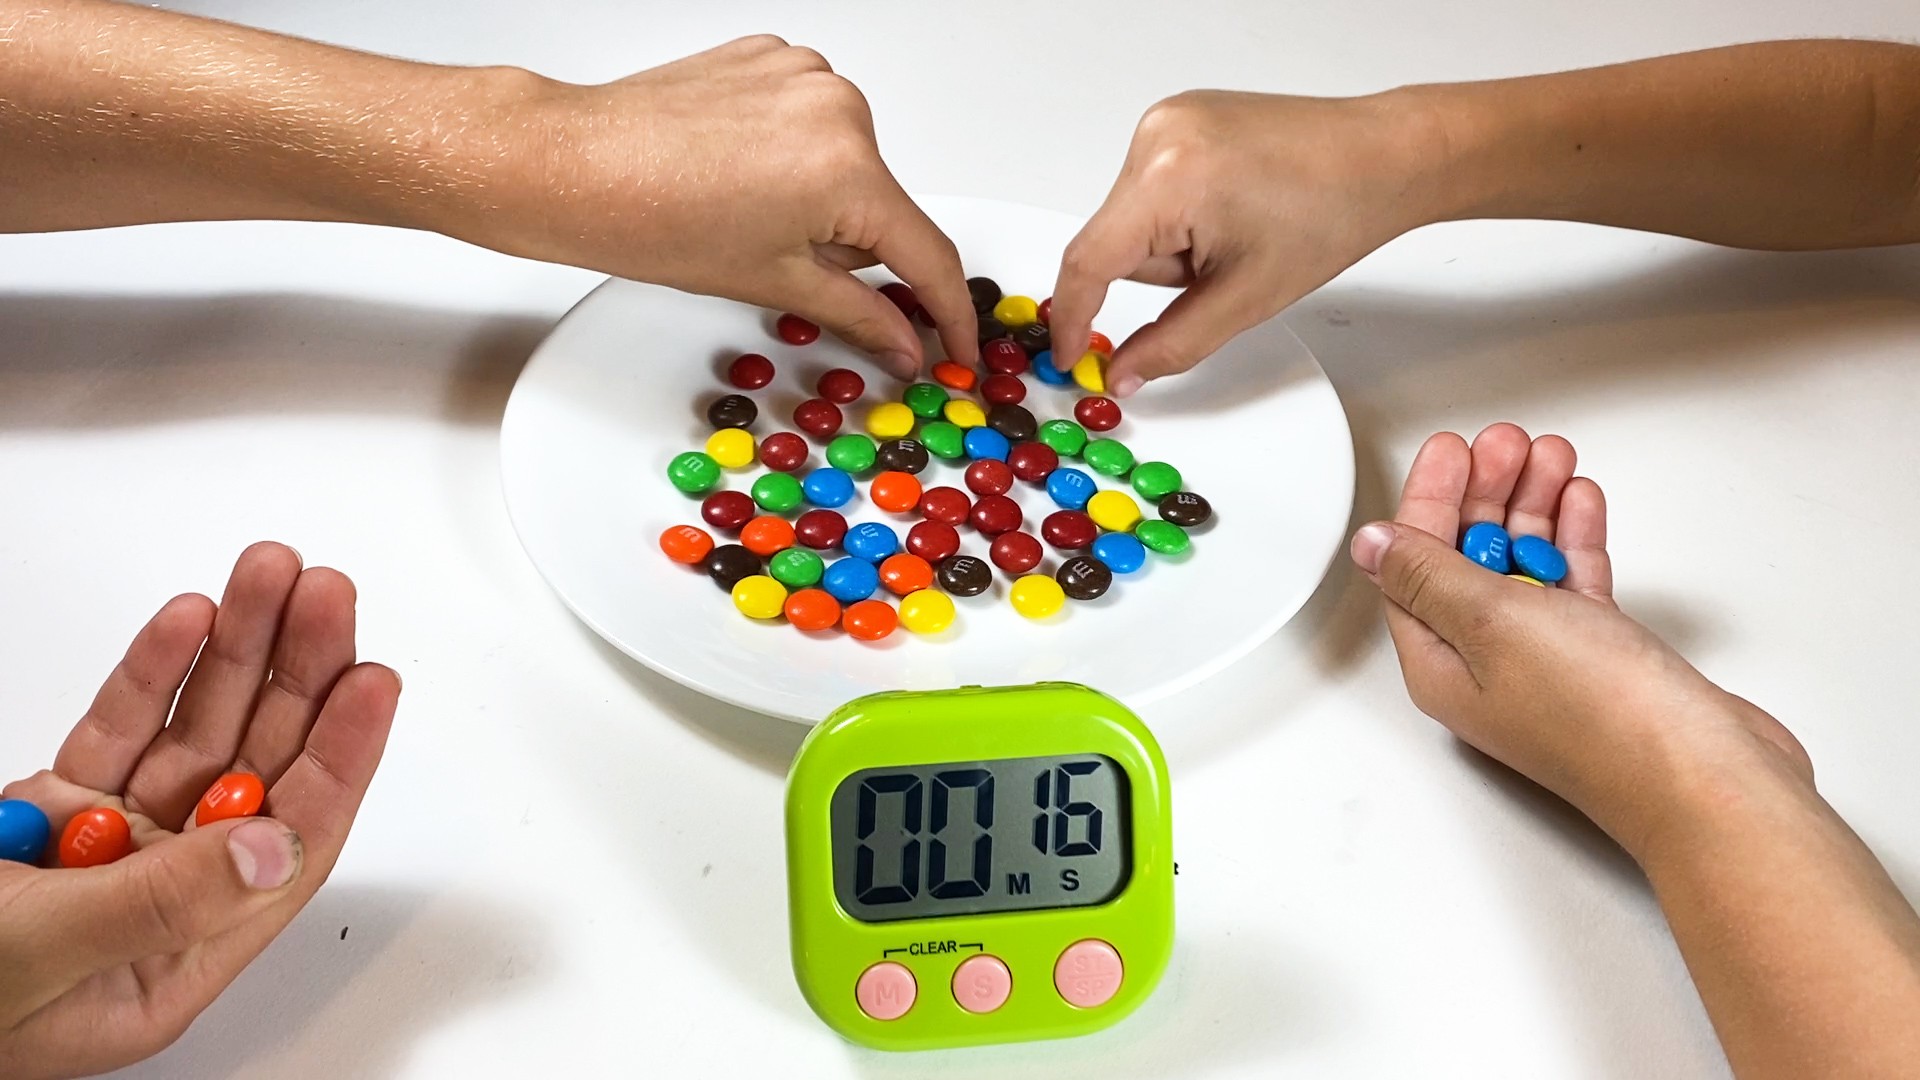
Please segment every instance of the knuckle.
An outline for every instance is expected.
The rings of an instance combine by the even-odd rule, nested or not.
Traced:
[[[789,46],[787,50],[789,57],[797,63],[803,70],[825,72],[831,72],[831,66],[822,53],[813,48],[805,46]]]
[[[738,44],[770,48],[783,48],[788,47],[788,42],[778,35],[767,33],[746,36],[736,40]]]

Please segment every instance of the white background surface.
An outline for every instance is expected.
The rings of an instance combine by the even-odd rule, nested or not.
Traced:
[[[41,767],[139,624],[171,593],[216,590],[245,542],[279,537],[359,582],[362,654],[398,667],[408,684],[390,753],[336,876],[306,913],[145,1077],[630,1074],[669,1077],[1717,1076],[1725,1067],[1646,889],[1596,832],[1513,778],[1461,751],[1408,705],[1365,585],[1338,568],[1299,620],[1250,657],[1178,700],[1147,710],[1176,770],[1180,941],[1160,993],[1129,1023],[1079,1042],[896,1058],[847,1047],[809,1015],[788,975],[780,839],[781,776],[800,729],[706,703],[601,647],[548,593],[513,541],[499,496],[494,426],[519,362],[593,275],[517,262],[435,238],[341,227],[226,225],[0,241],[0,772]],[[1466,223],[1402,239],[1291,311],[1290,320],[1328,368],[1355,422],[1362,516],[1381,513],[1423,436],[1504,419],[1569,436],[1611,495],[1621,600],[1723,683],[1777,712],[1809,745],[1828,795],[1920,896],[1913,608],[1920,592],[1907,552],[1920,525],[1920,251],[1765,257],[1571,225]],[[1409,81],[1515,74],[1770,36],[1913,33],[1908,0],[1617,3],[1025,4],[291,3],[201,4],[200,11],[436,61],[513,62],[572,79],[610,78],[751,31],[772,31],[820,48],[873,98],[883,147],[907,187],[1009,198],[1085,213],[1105,191],[1137,114],[1160,95],[1195,85],[1346,94]],[[694,812],[695,795],[725,798],[724,812]]]

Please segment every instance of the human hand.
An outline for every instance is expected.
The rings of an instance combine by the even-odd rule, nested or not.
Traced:
[[[1067,368],[1085,352],[1094,320],[1111,282],[1123,278],[1184,289],[1159,318],[1117,345],[1105,383],[1116,396],[1126,397],[1154,378],[1189,370],[1240,332],[1275,315],[1385,242],[1433,218],[1418,171],[1443,153],[1416,112],[1388,104],[1389,98],[1326,99],[1196,90],[1158,102],[1141,120],[1112,193],[1064,252],[1049,317],[1056,364]]]
[[[48,815],[56,838],[67,819],[91,807],[108,806],[125,812],[137,851],[110,865],[60,870],[50,849],[44,869],[0,860],[0,1059],[0,1075],[14,1078],[92,1074],[141,1060],[170,1044],[296,914],[330,873],[379,761],[400,692],[399,678],[387,667],[354,663],[354,588],[347,578],[331,569],[302,569],[295,551],[264,542],[241,554],[219,607],[202,595],[173,599],[141,630],[47,770],[7,786],[0,796],[29,800]],[[268,787],[263,815],[195,827],[189,817],[212,781],[233,770],[255,773]]]
[[[487,181],[488,197],[502,212],[485,212],[469,225],[477,242],[524,254],[799,314],[871,353],[894,375],[911,379],[924,360],[919,334],[893,303],[847,271],[881,261],[910,286],[933,317],[948,357],[971,365],[977,358],[977,324],[955,246],[907,195],[880,158],[867,102],[816,53],[769,36],[745,38],[603,86],[576,86],[540,80],[505,103],[498,127],[534,145],[504,157],[532,165]]]
[[[1560,436],[1530,437],[1514,424],[1494,424],[1469,444],[1450,432],[1430,437],[1411,467],[1394,522],[1362,526],[1352,542],[1352,559],[1384,593],[1387,622],[1413,703],[1469,744],[1564,797],[1641,858],[1656,834],[1722,786],[1720,780],[1755,768],[1784,774],[1811,790],[1812,766],[1797,740],[1769,714],[1714,685],[1650,631],[1621,612],[1614,603],[1604,496],[1593,480],[1575,477],[1576,451]],[[1469,561],[1454,548],[1463,527],[1481,521],[1501,522],[1513,536],[1536,535],[1552,541],[1566,556],[1569,571],[1560,588],[1542,588],[1500,576]]]

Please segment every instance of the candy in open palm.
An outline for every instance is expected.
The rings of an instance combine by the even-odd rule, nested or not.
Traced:
[[[241,554],[220,604],[191,594],[172,600],[143,628],[57,755],[53,768],[7,786],[4,797],[28,800],[46,813],[56,833],[73,817],[102,806],[124,813],[136,851],[109,865],[60,870],[51,851],[43,868],[0,862],[0,968],[27,975],[0,983],[0,1076],[32,1076],[47,1068],[93,1073],[141,1059],[173,1041],[296,914],[334,866],[383,749],[401,687],[392,670],[354,661],[354,587],[335,570],[302,568],[298,554],[279,544],[257,544]],[[192,821],[196,805],[214,782],[233,772],[257,777],[265,791],[264,816]]]

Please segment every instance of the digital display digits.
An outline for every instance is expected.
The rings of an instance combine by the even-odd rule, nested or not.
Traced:
[[[863,922],[1098,905],[1119,894],[1130,874],[1130,824],[1125,771],[1113,760],[1100,755],[1085,754],[867,769],[847,776],[835,790],[830,805],[834,891],[842,910]]]

